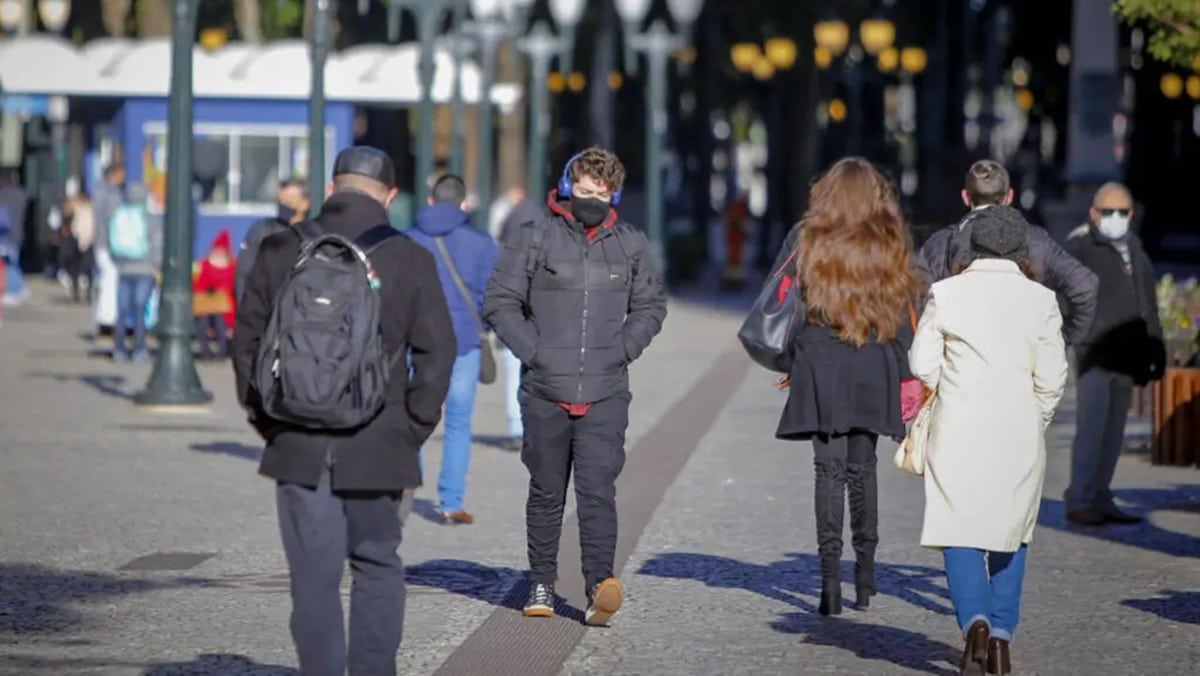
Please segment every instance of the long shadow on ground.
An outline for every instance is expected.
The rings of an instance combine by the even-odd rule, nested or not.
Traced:
[[[57,633],[75,629],[88,621],[84,611],[87,603],[108,597],[145,592],[154,590],[194,586],[201,587],[212,586],[210,581],[192,578],[154,580],[130,576],[78,571],[61,571],[31,564],[0,564],[0,638],[8,635],[25,636]]]
[[[659,577],[697,580],[713,587],[745,589],[814,613],[820,596],[821,580],[819,558],[814,554],[789,553],[786,560],[766,565],[748,563],[725,557],[696,553],[669,553],[654,557],[639,570],[639,574]],[[879,593],[892,596],[925,610],[943,615],[953,615],[952,608],[945,601],[949,597],[944,585],[944,572],[938,569],[921,566],[876,562],[876,575]],[[843,580],[853,580],[853,561],[843,561]]]
[[[1096,527],[1078,526],[1065,521],[1065,507],[1062,501],[1043,498],[1038,520],[1039,525],[1053,529],[1124,545],[1171,556],[1187,558],[1200,558],[1200,538],[1184,533],[1164,529],[1155,525],[1148,520],[1140,524],[1130,525],[1107,525]],[[1114,491],[1115,498],[1123,506],[1140,515],[1148,516],[1156,512],[1181,512],[1200,515],[1200,485],[1177,485],[1167,489],[1131,489]]]

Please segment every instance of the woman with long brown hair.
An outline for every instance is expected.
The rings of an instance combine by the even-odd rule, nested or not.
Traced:
[[[787,242],[796,248],[796,279],[802,305],[793,334],[789,396],[776,433],[779,439],[812,440],[815,466],[815,511],[822,580],[820,613],[827,616],[841,613],[840,567],[845,497],[849,493],[852,541],[856,556],[855,588],[857,606],[864,609],[875,592],[874,557],[878,539],[878,518],[875,445],[880,435],[902,438],[905,434],[900,395],[902,380],[909,379],[906,354],[912,338],[912,309],[921,289],[912,262],[911,244],[892,184],[865,159],[851,157],[838,162],[812,186],[808,210]]]

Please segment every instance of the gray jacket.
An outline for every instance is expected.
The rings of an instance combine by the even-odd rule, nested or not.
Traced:
[[[1028,259],[1037,280],[1045,286],[1059,295],[1064,317],[1064,335],[1066,342],[1077,346],[1086,339],[1096,313],[1099,282],[1096,275],[1053,240],[1045,229],[1026,223]],[[955,263],[969,251],[970,226],[973,219],[980,211],[969,212],[959,223],[936,232],[924,243],[916,257],[917,266],[924,277],[925,287],[952,275]]]
[[[98,189],[92,201],[96,222],[96,236],[95,245],[108,253],[120,275],[157,275],[161,266],[163,250],[163,214],[146,212],[149,243],[149,252],[146,258],[138,260],[125,259],[112,256],[108,246],[110,221],[112,217],[124,203],[146,202],[146,190],[139,184],[132,184],[127,187],[128,197],[122,195],[120,188],[111,184],[106,183]]]

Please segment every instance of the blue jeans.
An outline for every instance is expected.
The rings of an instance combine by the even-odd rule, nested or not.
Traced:
[[[987,552],[978,549],[951,547],[944,548],[945,566],[950,595],[960,626],[965,633],[975,622],[982,620],[988,623],[993,637],[1011,642],[1019,620],[1021,595],[1028,547],[1024,544],[1015,552]]]
[[[456,358],[451,374],[450,385],[445,404],[445,427],[441,470],[438,481],[439,507],[445,513],[458,511],[462,509],[472,441],[471,423],[481,365],[481,351],[476,348]]]
[[[519,439],[523,437],[523,427],[520,404],[518,395],[520,383],[522,365],[520,360],[505,346],[500,351],[503,373],[505,393],[505,401],[508,427],[507,431],[510,438]]]
[[[5,256],[6,260],[5,277],[5,295],[15,298],[23,298],[25,291],[25,284],[22,270],[19,263],[19,257],[15,252],[11,252]]]
[[[133,351],[136,356],[146,354],[146,310],[156,285],[155,277],[151,275],[120,275],[117,292],[117,316],[114,331],[114,357],[129,357],[125,337],[126,329],[132,329],[134,345]]]

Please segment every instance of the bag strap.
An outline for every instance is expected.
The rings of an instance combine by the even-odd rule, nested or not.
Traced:
[[[383,242],[392,237],[402,234],[389,224],[378,224],[368,229],[353,240],[354,245],[369,254]]]
[[[442,237],[435,237],[434,241],[440,256],[447,267],[458,289],[469,309],[479,328],[481,334],[486,332],[484,325],[469,291],[458,271],[450,255]]]

